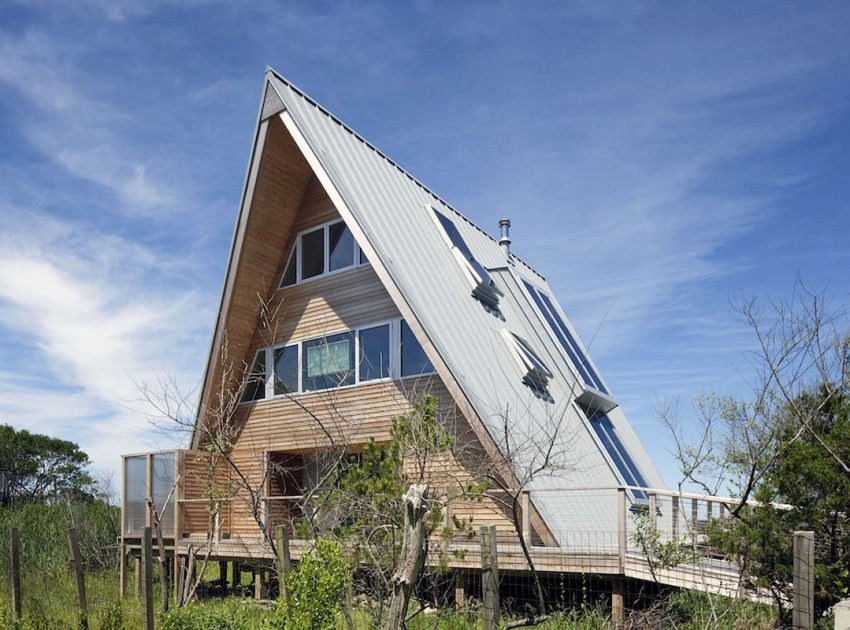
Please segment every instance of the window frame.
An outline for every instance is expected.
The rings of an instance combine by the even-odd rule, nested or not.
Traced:
[[[454,220],[430,204],[424,204],[443,239],[458,262],[472,286],[472,295],[486,306],[490,308],[498,308],[499,300],[505,295],[498,287],[489,271],[474,255],[456,225]],[[451,238],[441,220],[440,215],[452,223],[470,257],[481,270],[486,274],[486,278],[482,276],[472,263]]]
[[[554,374],[538,354],[523,337],[503,327],[501,331],[504,340],[511,350],[513,355],[523,374],[523,382],[531,387],[544,392],[548,391],[549,384],[554,378]],[[537,369],[536,363],[543,369]]]
[[[568,319],[561,310],[560,306],[549,292],[541,288],[523,275],[517,274],[512,271],[515,280],[531,306],[538,315],[539,320],[544,328],[563,354],[570,369],[577,381],[581,383],[584,388],[598,393],[604,398],[613,400],[609,388],[579,338]],[[569,335],[567,342],[579,355],[576,362],[572,359],[559,338],[557,333],[549,322],[526,284],[531,286],[534,290],[541,294],[541,301],[545,301],[543,296],[547,296],[551,304],[552,316],[561,320]],[[583,373],[583,366],[586,371],[589,366],[591,372],[585,380]],[[599,390],[593,376],[594,375],[603,388]],[[578,365],[583,357],[586,366]]]
[[[600,424],[601,430],[597,429],[593,423],[598,423],[604,417],[616,432],[616,427],[608,412],[593,413],[578,402],[574,401],[575,406],[589,424],[588,428],[594,441],[595,441],[619,479],[627,486],[633,486],[637,488],[647,488],[651,487],[643,471],[618,434],[610,432],[604,425]],[[644,502],[648,500],[648,496],[646,490],[628,490],[634,500]],[[618,459],[636,483],[632,484],[626,478],[617,462]],[[600,430],[604,433],[611,445],[611,450],[600,435]]]
[[[332,330],[320,335],[312,335],[297,339],[292,339],[257,350],[254,356],[254,362],[261,351],[265,353],[265,362],[266,368],[264,397],[251,401],[240,400],[239,404],[260,402],[325,391],[344,389],[367,384],[405,380],[436,374],[436,367],[429,371],[406,376],[401,375],[401,330],[403,317],[392,317],[349,328]],[[303,371],[304,363],[304,343],[344,333],[352,333],[354,337],[355,364],[354,369],[354,382],[330,388],[312,389],[305,392]],[[360,331],[388,325],[389,331],[389,376],[365,380],[360,379]],[[276,394],[274,388],[276,379],[274,355],[277,350],[297,345],[298,369],[298,391]]]
[[[296,235],[284,266],[281,273],[277,287],[278,291],[311,282],[371,264],[367,258],[364,262],[361,256],[362,251],[352,231],[346,224],[346,228],[351,233],[354,244],[352,260],[352,264],[335,270],[330,270],[330,226],[346,222],[342,218],[338,218],[315,225],[300,231]],[[323,235],[323,272],[305,279],[302,274],[304,250],[303,243],[303,236],[322,229]],[[289,265],[294,262],[295,266],[295,279],[293,283],[284,285],[283,282]]]

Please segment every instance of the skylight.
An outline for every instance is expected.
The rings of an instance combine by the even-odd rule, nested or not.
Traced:
[[[474,283],[472,294],[486,305],[494,308],[498,306],[499,298],[503,295],[494,282],[488,271],[477,261],[453,221],[434,208],[429,206],[443,234],[455,254],[463,265],[465,270]]]
[[[596,412],[582,406],[593,430],[607,452],[615,467],[618,471],[625,485],[641,488],[649,487],[648,483],[620,438],[608,414]],[[629,490],[634,498],[640,500],[648,500],[647,492],[641,490]]]
[[[607,395],[609,394],[598,374],[584,353],[550,297],[544,292],[524,279],[522,281],[531,298],[546,321],[550,329],[587,386],[592,387]]]
[[[548,385],[549,380],[553,377],[552,373],[546,366],[537,354],[523,338],[506,330],[502,330],[507,342],[512,346],[521,365],[525,371],[523,378],[523,382],[536,390],[545,391]]]

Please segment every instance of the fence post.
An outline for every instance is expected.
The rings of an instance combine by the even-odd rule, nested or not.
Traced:
[[[291,566],[290,551],[288,532],[285,526],[281,525],[276,527],[276,539],[278,570],[279,597],[288,601],[289,596],[286,581],[288,577]]]
[[[466,590],[467,576],[465,572],[459,571],[455,571],[455,605],[457,610],[463,610],[466,606]]]
[[[120,540],[119,551],[120,554],[119,559],[119,584],[120,598],[125,598],[127,589],[127,563],[128,559],[127,550],[127,546],[122,535]]]
[[[795,629],[812,630],[814,622],[814,531],[795,531],[793,535],[793,572],[792,625]]]
[[[480,527],[480,547],[482,571],[482,590],[484,610],[484,630],[496,630],[499,625],[500,614],[498,562],[496,539],[496,529],[495,525]]]
[[[14,618],[19,621],[22,617],[22,600],[20,568],[19,531],[15,526],[9,529],[10,539],[10,565],[12,588],[12,601]]]
[[[85,587],[85,579],[84,570],[77,537],[76,530],[74,527],[68,529],[68,537],[72,563],[73,564],[79,612],[79,628],[88,628],[87,609],[87,601]]]
[[[154,626],[153,595],[152,590],[153,586],[152,534],[150,526],[144,528],[142,540],[141,558],[142,572],[142,612],[143,626],[144,630],[153,630]]]

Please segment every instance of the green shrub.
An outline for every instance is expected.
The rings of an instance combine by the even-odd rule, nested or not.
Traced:
[[[338,616],[341,610],[341,603],[351,576],[350,567],[343,554],[343,548],[338,542],[318,538],[316,548],[302,558],[297,570],[293,571],[287,580],[287,588],[289,595],[289,603],[281,606],[283,621],[287,630],[323,630],[336,628]]]
[[[173,608],[163,615],[161,619],[161,630],[239,630],[270,629],[282,627],[275,620],[274,609],[262,608],[250,602],[231,598],[217,602],[195,603],[183,608]]]

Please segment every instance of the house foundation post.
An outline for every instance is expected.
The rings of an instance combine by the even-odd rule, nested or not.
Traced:
[[[624,623],[625,619],[624,586],[624,581],[622,577],[614,577],[612,584],[612,620],[616,628],[619,627]]]
[[[467,574],[461,571],[455,571],[455,605],[457,610],[463,610],[466,606],[466,597]]]
[[[241,585],[241,566],[238,561],[234,560],[232,563],[232,570],[231,581],[233,593],[234,595],[238,595],[238,592]]]

